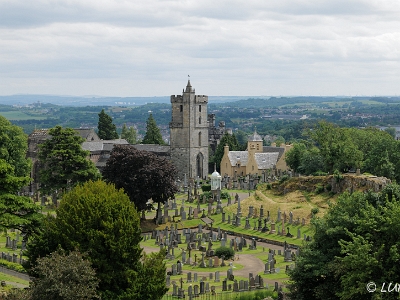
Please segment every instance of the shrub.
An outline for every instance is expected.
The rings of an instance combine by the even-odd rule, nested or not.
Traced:
[[[315,193],[318,194],[320,194],[324,192],[324,186],[320,185],[316,185],[315,189]]]
[[[329,174],[326,172],[321,171],[317,171],[312,174],[315,176],[325,176]]]
[[[0,259],[0,265],[12,270],[23,273],[27,273],[26,272],[25,268],[21,265],[17,263],[10,262],[6,260]]]
[[[315,207],[311,209],[311,213],[313,217],[314,216],[319,212],[319,208],[317,207]]]
[[[223,256],[224,256],[224,259],[229,259],[234,257],[234,250],[228,247],[220,247],[216,249],[215,254],[217,256],[220,258]]]
[[[285,175],[281,176],[281,177],[279,181],[279,183],[282,183],[286,181],[290,178],[289,175]]]
[[[209,184],[203,184],[201,187],[202,191],[205,192],[207,191],[211,191],[211,185]]]
[[[229,193],[225,191],[221,191],[221,199],[228,199],[230,197]]]

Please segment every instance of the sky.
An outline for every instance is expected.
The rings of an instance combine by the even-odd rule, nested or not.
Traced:
[[[293,96],[297,95],[330,96],[393,96],[400,95],[400,0],[218,0],[51,0],[0,0],[0,95],[31,94],[122,96],[165,96],[182,93],[189,77],[197,94],[215,96]]]

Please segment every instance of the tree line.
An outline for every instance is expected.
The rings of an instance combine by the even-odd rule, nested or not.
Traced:
[[[286,161],[289,167],[298,173],[306,175],[315,174],[319,172],[325,172],[331,174],[336,171],[343,172],[359,169],[363,172],[385,177],[399,181],[400,177],[400,142],[394,139],[390,130],[383,131],[376,128],[366,128],[362,129],[352,128],[342,128],[329,122],[319,122],[313,129],[309,130],[305,133],[306,139],[295,143],[292,148],[286,155]]]

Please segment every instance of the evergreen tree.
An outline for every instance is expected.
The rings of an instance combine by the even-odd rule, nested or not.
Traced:
[[[42,216],[40,213],[40,207],[34,204],[30,198],[18,195],[19,191],[30,182],[29,174],[31,165],[30,160],[26,158],[27,144],[27,138],[20,127],[13,125],[0,115],[0,229],[18,229],[28,235],[36,229]]]
[[[120,137],[119,136],[116,129],[116,125],[112,123],[112,119],[109,115],[105,113],[104,109],[102,109],[102,111],[98,114],[99,118],[98,125],[98,134],[99,138],[105,140],[110,140],[117,139]]]
[[[146,129],[146,133],[143,139],[142,143],[145,144],[155,144],[164,145],[165,143],[162,138],[162,136],[160,130],[157,126],[156,122],[151,113],[150,115],[146,123],[147,123]]]
[[[137,135],[136,131],[134,127],[129,127],[129,130],[128,127],[127,128],[126,123],[124,123],[122,129],[121,135],[121,139],[125,139],[126,140],[131,144],[136,144],[137,142]]]
[[[93,162],[88,159],[89,152],[82,149],[81,145],[84,139],[78,135],[72,128],[64,128],[57,126],[49,130],[49,133],[52,137],[40,145],[39,160],[41,164],[41,168],[39,173],[40,177],[41,190],[46,193],[51,193],[56,190],[60,190],[64,191],[80,183],[90,180],[94,180],[99,178],[100,174]]]
[[[165,286],[166,269],[162,255],[154,254],[144,258],[140,245],[141,237],[140,219],[134,204],[130,202],[129,198],[122,189],[116,189],[114,185],[99,181],[94,182],[90,181],[76,187],[64,195],[59,208],[56,211],[56,217],[50,216],[46,218],[40,233],[33,236],[28,242],[26,254],[29,260],[25,266],[31,275],[35,275],[35,267],[39,258],[47,255],[60,247],[68,252],[77,251],[87,254],[88,258],[96,272],[96,276],[100,282],[98,290],[103,300],[126,299],[161,299],[167,290]]]

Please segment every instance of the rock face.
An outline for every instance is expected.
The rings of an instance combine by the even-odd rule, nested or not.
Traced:
[[[391,180],[384,177],[369,176],[350,174],[342,174],[339,179],[333,175],[325,176],[317,176],[299,177],[293,178],[281,184],[276,184],[273,188],[284,194],[298,190],[301,190],[309,192],[316,192],[320,191],[337,193],[360,191],[372,190],[374,192],[380,192],[387,184],[391,183]]]

